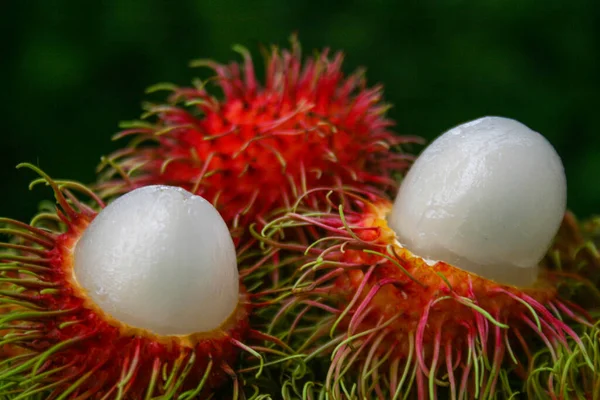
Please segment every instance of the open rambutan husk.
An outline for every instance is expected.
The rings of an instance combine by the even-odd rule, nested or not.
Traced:
[[[74,247],[86,228],[105,205],[97,195],[83,185],[72,181],[54,180],[35,167],[24,163],[43,177],[31,184],[44,183],[53,189],[58,204],[54,211],[41,212],[30,224],[3,218],[0,232],[11,239],[0,243],[3,252],[0,256],[0,297],[3,307],[0,317],[0,397],[13,399],[169,399],[228,398],[242,398],[244,381],[251,388],[266,377],[261,376],[265,362],[272,355],[271,364],[285,358],[287,347],[277,339],[250,327],[249,315],[254,309],[252,295],[240,283],[240,300],[233,313],[215,330],[184,335],[164,336],[120,322],[96,306],[72,277]],[[76,193],[92,200],[90,204],[80,201]],[[266,341],[277,346],[263,347]],[[197,305],[201,316],[203,305]]]
[[[585,309],[598,300],[597,289],[583,272],[599,260],[591,242],[566,243],[561,234],[550,252],[538,281],[530,287],[519,287],[500,284],[439,261],[424,260],[400,245],[385,219],[392,206],[390,201],[377,195],[347,188],[341,191],[331,190],[317,206],[300,198],[290,210],[274,217],[256,234],[266,251],[279,253],[273,267],[280,268],[281,284],[266,298],[277,297],[282,305],[272,318],[269,332],[283,339],[297,352],[305,355],[306,369],[290,368],[286,393],[289,398],[308,393],[315,398],[324,395],[331,399],[403,399],[408,398],[489,399],[514,398],[527,393],[536,393],[543,398],[565,398],[564,393],[589,396],[597,391],[600,354],[594,341],[598,338],[597,318]],[[550,361],[563,376],[551,375],[562,384],[554,385],[541,372]],[[567,214],[562,232],[574,229]],[[546,381],[543,387],[535,383],[543,376]],[[566,262],[574,256],[578,262]],[[555,265],[562,258],[561,268]]]
[[[402,151],[401,145],[421,141],[415,137],[395,135],[390,129],[393,123],[385,114],[389,106],[382,102],[382,86],[367,87],[362,69],[346,77],[342,71],[343,53],[330,55],[328,49],[314,56],[303,59],[298,41],[293,37],[291,50],[280,50],[274,47],[267,54],[264,84],[258,80],[249,51],[236,47],[243,57],[243,63],[233,62],[227,65],[208,60],[193,61],[192,66],[204,66],[214,71],[215,75],[204,81],[196,80],[191,88],[167,84],[155,85],[150,91],[165,90],[172,92],[165,103],[146,104],[142,120],[125,123],[116,138],[132,137],[131,144],[108,157],[100,166],[101,176],[97,191],[104,198],[150,184],[164,184],[182,187],[209,200],[219,211],[228,225],[243,231],[266,214],[283,207],[289,207],[298,195],[316,187],[337,187],[349,183],[376,193],[388,190],[395,191],[397,183],[396,175],[408,168],[411,157]],[[222,94],[211,93],[209,89],[214,83]]]

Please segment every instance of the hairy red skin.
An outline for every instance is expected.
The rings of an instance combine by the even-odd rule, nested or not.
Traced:
[[[516,372],[523,378],[528,375],[535,341],[541,343],[553,353],[559,348],[569,350],[568,339],[584,350],[580,337],[561,319],[571,318],[588,325],[585,314],[575,306],[558,298],[554,282],[561,279],[546,270],[534,287],[521,288],[499,284],[442,262],[431,265],[400,246],[385,219],[392,206],[386,200],[371,196],[371,201],[350,193],[343,202],[344,214],[308,209],[306,216],[293,212],[279,220],[282,228],[273,225],[264,240],[276,249],[280,245],[269,236],[281,228],[286,238],[296,222],[302,223],[301,229],[311,231],[314,238],[295,245],[282,241],[280,248],[305,268],[298,269],[295,287],[276,318],[285,318],[288,313],[295,314],[289,341],[312,357],[321,352],[332,360],[325,385],[334,398],[341,400],[355,381],[358,397],[390,399],[394,394],[412,392],[418,399],[439,398],[473,398],[478,389],[481,398],[495,398],[497,391],[505,390],[499,372],[503,369]],[[484,359],[485,363],[478,366],[474,364]],[[309,338],[306,344],[301,338]]]
[[[199,388],[196,396],[209,394],[226,382],[237,379],[233,368],[237,362],[240,351],[249,348],[242,343],[254,334],[248,321],[251,306],[242,284],[239,306],[222,325],[214,331],[178,336],[159,336],[147,331],[122,324],[98,308],[74,279],[72,271],[74,247],[88,225],[96,215],[94,211],[68,194],[75,207],[71,206],[60,191],[55,187],[61,210],[57,214],[67,229],[54,232],[15,221],[6,220],[14,237],[21,240],[21,244],[0,243],[0,247],[19,249],[19,254],[2,254],[0,260],[5,266],[17,262],[23,263],[19,269],[28,273],[12,274],[0,296],[4,302],[21,302],[1,315],[4,326],[11,326],[1,333],[3,340],[12,337],[9,347],[3,349],[2,358],[10,360],[10,368],[0,371],[2,382],[13,379],[24,384],[11,387],[5,385],[1,394],[31,393],[36,383],[44,388],[49,400],[69,393],[69,398],[86,399],[112,398],[120,394],[122,399],[140,400],[150,393],[152,398],[174,399],[179,394]]]
[[[298,43],[294,41],[292,51],[274,49],[268,59],[264,85],[258,82],[249,53],[243,50],[244,62],[224,65],[209,61],[202,63],[215,71],[214,81],[223,93],[222,99],[217,99],[202,85],[185,88],[174,88],[167,104],[150,106],[148,112],[155,120],[124,130],[119,136],[135,135],[134,141],[149,139],[156,145],[148,147],[134,147],[116,152],[100,187],[104,195],[121,193],[143,185],[164,184],[179,186],[204,197],[213,203],[230,226],[246,228],[262,216],[284,206],[290,206],[299,194],[316,187],[337,187],[348,184],[378,192],[396,188],[396,182],[391,175],[402,171],[408,166],[410,157],[390,150],[405,142],[416,142],[417,138],[396,136],[390,129],[392,122],[384,116],[388,106],[381,102],[382,90],[380,86],[367,88],[361,70],[346,78],[342,70],[343,55],[339,53],[330,58],[327,51],[303,61]]]
[[[424,354],[431,356],[437,341],[441,343],[451,343],[455,346],[465,345],[464,341],[468,336],[470,322],[476,325],[477,314],[467,306],[459,306],[455,301],[442,301],[432,306],[432,300],[447,296],[460,296],[477,300],[477,305],[488,312],[498,321],[518,320],[528,312],[527,308],[512,296],[519,298],[526,297],[537,304],[547,304],[556,299],[556,291],[553,287],[544,285],[538,288],[522,289],[501,285],[474,275],[442,262],[429,266],[420,259],[398,249],[399,256],[395,261],[399,262],[416,281],[412,280],[392,262],[383,262],[368,277],[363,270],[352,270],[338,278],[331,292],[338,293],[345,293],[345,302],[349,302],[357,296],[357,307],[352,308],[349,314],[353,316],[357,313],[358,307],[366,301],[373,311],[365,315],[357,329],[364,331],[375,327],[381,318],[386,321],[396,317],[395,321],[389,325],[389,330],[394,332],[389,337],[390,343],[382,343],[383,348],[393,345],[397,346],[394,352],[398,357],[405,358],[408,354],[408,347],[396,344],[407,344],[408,333],[417,331],[422,322],[423,315],[427,313],[427,324],[424,328],[422,342]],[[382,261],[376,256],[364,257],[360,252],[355,258],[352,254],[347,254],[340,258],[343,262],[349,262],[348,256],[355,262],[371,265]],[[435,272],[442,273],[452,288],[445,282]],[[342,324],[348,326],[352,318],[348,317]],[[346,253],[358,253],[353,250]]]

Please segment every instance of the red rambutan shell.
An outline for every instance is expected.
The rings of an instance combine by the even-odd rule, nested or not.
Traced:
[[[412,394],[418,398],[496,398],[502,393],[510,397],[512,389],[505,378],[513,373],[523,379],[530,373],[534,354],[540,347],[548,349],[554,357],[561,352],[581,352],[584,361],[582,368],[594,368],[578,335],[564,320],[570,319],[590,327],[587,314],[578,307],[558,297],[555,281],[561,279],[546,269],[535,286],[521,288],[499,284],[440,261],[426,261],[401,246],[385,220],[392,206],[388,201],[377,196],[347,192],[340,195],[339,213],[331,195],[328,203],[314,210],[303,205],[268,224],[263,232],[265,242],[294,260],[295,269],[284,282],[290,293],[273,323],[297,351],[307,354],[307,360],[324,357],[331,359],[324,388],[335,399],[347,399],[351,387],[358,398],[394,398]],[[286,238],[293,229],[301,229],[308,233],[304,242],[275,241],[279,232]]]
[[[159,397],[166,399],[194,399],[211,393],[226,382],[237,379],[234,371],[241,349],[257,354],[243,342],[251,336],[266,338],[250,328],[248,321],[251,305],[242,284],[239,304],[229,318],[213,331],[174,336],[163,336],[119,322],[97,307],[75,280],[72,269],[74,247],[88,225],[96,215],[96,211],[80,201],[71,193],[71,189],[83,190],[103,206],[99,198],[79,184],[61,181],[57,184],[43,175],[54,189],[60,207],[55,215],[45,215],[30,225],[6,219],[0,221],[8,226],[0,232],[10,234],[16,241],[0,244],[11,251],[0,256],[3,289],[0,293],[3,302],[10,305],[0,317],[3,350],[0,366],[1,395],[32,396],[37,393],[45,394],[47,399],[110,399],[146,399]]]
[[[250,54],[241,49],[245,62],[223,65],[208,60],[197,63],[210,67],[216,74],[209,82],[186,88],[168,87],[173,92],[167,104],[149,105],[146,115],[151,121],[132,124],[117,136],[134,135],[133,147],[115,152],[107,163],[112,166],[105,174],[99,187],[104,195],[121,193],[143,185],[164,184],[179,186],[204,197],[214,204],[230,226],[246,228],[261,216],[281,207],[290,206],[298,195],[316,187],[337,187],[348,184],[378,192],[397,188],[391,174],[402,172],[411,158],[398,151],[400,144],[419,140],[412,137],[397,136],[390,129],[392,122],[384,116],[388,106],[381,102],[382,86],[367,87],[361,70],[347,77],[342,71],[342,52],[330,57],[327,50],[319,55],[302,60],[299,44],[294,40],[291,51],[273,49],[267,61],[265,84],[260,84],[256,77]],[[205,88],[214,81],[224,94],[220,100]],[[155,144],[144,147],[138,144],[149,140]]]

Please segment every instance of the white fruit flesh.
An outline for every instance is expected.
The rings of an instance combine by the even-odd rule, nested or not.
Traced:
[[[389,225],[397,232],[399,242],[416,254],[424,258],[443,261],[496,282],[519,286],[529,286],[538,279],[538,264],[550,245],[564,215],[566,204],[566,180],[562,163],[554,148],[543,136],[514,120],[498,117],[485,117],[453,128],[439,137],[421,154],[403,181],[389,219]]]
[[[233,313],[239,301],[239,283],[235,248],[226,225],[217,211],[209,202],[182,189],[166,186],[149,186],[132,191],[116,200],[101,211],[88,227],[76,245],[74,256],[74,279],[86,290],[88,295],[99,308],[120,322],[136,328],[144,329],[159,335],[184,335],[216,329]]]

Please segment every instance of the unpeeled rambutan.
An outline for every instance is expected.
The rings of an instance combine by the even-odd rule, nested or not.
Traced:
[[[580,223],[572,212],[567,212],[564,218],[555,240],[542,263],[544,267],[554,270],[554,275],[561,278],[555,281],[561,297],[570,299],[590,310],[600,310],[600,253],[597,248],[600,244],[600,218],[596,217]]]
[[[593,399],[600,398],[600,337],[600,254],[598,250],[600,234],[600,220],[596,217],[580,223],[571,212],[567,212],[554,242],[543,261],[543,267],[552,270],[552,283],[556,288],[559,296],[583,307],[589,314],[594,324],[590,325],[587,321],[569,324],[581,339],[581,343],[575,343],[574,339],[569,339],[569,346],[566,350],[562,348],[553,351],[544,347],[533,356],[529,376],[526,382],[526,392],[529,398],[578,399]],[[587,360],[588,355],[595,368],[588,368]]]
[[[179,87],[164,84],[155,86],[151,90],[166,89],[172,92],[166,104],[147,104],[143,120],[123,124],[124,130],[115,137],[134,136],[130,147],[116,152],[99,167],[105,169],[98,189],[103,197],[119,194],[144,185],[164,184],[182,187],[209,200],[219,211],[229,226],[245,229],[263,215],[282,207],[289,207],[298,195],[316,187],[338,187],[350,183],[358,187],[378,192],[396,188],[396,181],[391,174],[401,172],[408,164],[408,157],[400,152],[399,145],[419,139],[399,136],[390,131],[391,121],[384,116],[388,106],[382,102],[382,86],[367,87],[361,70],[347,77],[342,71],[342,52],[330,57],[328,50],[303,61],[299,44],[294,38],[291,50],[280,51],[274,47],[266,61],[265,83],[260,83],[255,74],[253,62],[247,50],[237,47],[244,59],[242,65],[235,62],[225,65],[205,60],[193,62],[193,66],[208,66],[216,75],[204,82],[196,81],[193,87]],[[222,98],[212,94],[206,88],[214,82],[222,92]]]
[[[600,355],[568,324],[586,327],[593,342],[598,335],[591,316],[579,306],[560,296],[556,288],[567,282],[565,272],[585,287],[586,279],[574,270],[561,271],[540,263],[558,229],[565,210],[565,180],[561,161],[546,139],[515,121],[499,118],[484,118],[458,127],[439,137],[419,158],[404,180],[394,204],[384,197],[359,190],[332,190],[317,206],[300,198],[291,210],[265,224],[261,238],[265,247],[278,248],[288,256],[280,263],[283,277],[276,295],[285,299],[270,328],[309,361],[326,362],[326,381],[319,382],[301,369],[291,370],[289,390],[298,394],[317,392],[331,399],[379,398],[384,399],[420,398],[479,399],[513,398],[527,386],[526,380],[537,374],[539,354],[547,354],[551,361],[559,364],[565,354],[576,362],[560,370],[564,374],[585,370],[586,377],[596,375]],[[562,393],[574,393],[575,388],[549,385],[536,393],[549,398],[561,398]],[[591,396],[590,385],[584,385],[584,396]],[[297,229],[308,233],[304,236],[293,234]]]
[[[526,382],[526,392],[529,399],[542,399],[546,398],[566,400],[571,399],[596,399],[600,397],[600,341],[600,313],[596,312],[590,315],[595,322],[594,326],[587,323],[574,324],[573,328],[581,339],[581,343],[575,343],[574,339],[569,339],[569,348],[558,348],[554,351],[548,348],[542,349],[533,356],[530,372]],[[592,362],[593,369],[588,366],[588,361]]]
[[[266,353],[260,355],[246,342],[253,339],[266,340],[268,336],[252,329],[248,320],[252,306],[248,294],[239,280],[235,249],[228,228],[216,210],[204,199],[179,188],[164,186],[151,186],[132,191],[106,206],[96,194],[76,182],[53,180],[35,167],[27,165],[42,175],[40,181],[52,186],[58,205],[54,213],[41,213],[29,224],[7,219],[0,220],[6,225],[0,231],[14,239],[0,244],[6,251],[0,254],[0,301],[9,307],[0,316],[2,355],[0,362],[0,396],[26,400],[40,395],[45,399],[193,399],[215,395],[214,391],[229,380],[229,394],[237,399],[241,384],[235,372],[240,351],[251,354],[256,362],[246,370],[260,370]],[[95,204],[91,206],[79,200],[76,191],[90,197]]]

